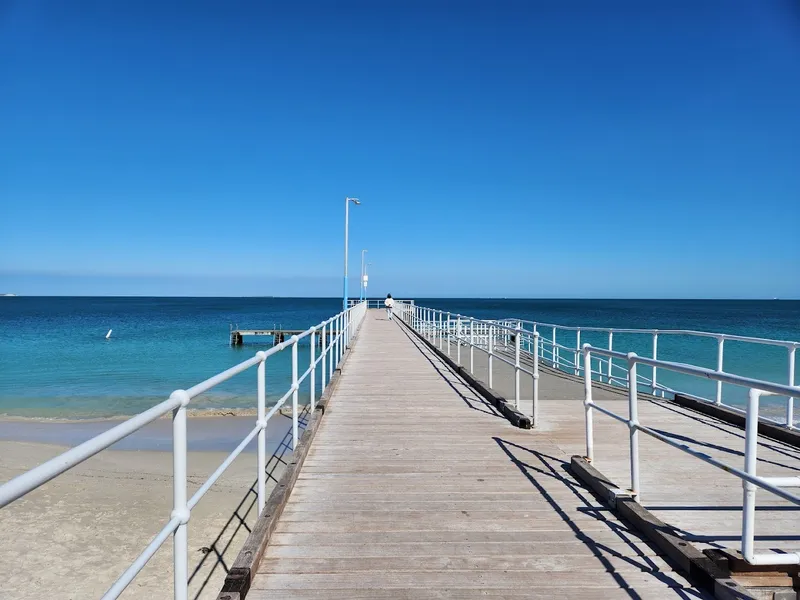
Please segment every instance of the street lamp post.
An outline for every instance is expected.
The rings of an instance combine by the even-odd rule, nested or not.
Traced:
[[[343,311],[347,311],[348,291],[348,240],[349,218],[349,206],[351,202],[357,205],[360,205],[360,201],[356,198],[345,197],[345,225],[344,248],[344,268],[343,291]]]

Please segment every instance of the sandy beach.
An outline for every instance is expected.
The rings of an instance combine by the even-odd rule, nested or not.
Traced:
[[[172,501],[172,455],[170,449],[170,420],[159,420],[120,443],[112,450],[104,451],[0,511],[0,529],[4,543],[0,545],[0,598],[40,598],[74,600],[100,597],[169,519]],[[216,598],[228,566],[232,564],[256,517],[254,485],[256,474],[256,457],[251,447],[236,460],[193,510],[189,528],[190,598]],[[0,482],[4,482],[49,459],[89,437],[112,426],[115,422],[47,423],[32,421],[0,421]],[[190,418],[189,496],[200,486],[254,424],[252,418]],[[169,539],[124,593],[122,598],[151,598],[172,597],[172,543]],[[291,424],[289,419],[278,415],[269,422],[269,455],[278,449]],[[273,455],[267,466],[273,477],[279,477],[283,466]]]

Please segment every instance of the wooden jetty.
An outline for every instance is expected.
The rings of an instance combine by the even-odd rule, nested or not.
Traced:
[[[267,329],[243,329],[238,328],[230,330],[230,346],[241,346],[244,342],[244,337],[271,337],[273,345],[282,343],[293,336],[302,334],[306,330],[298,330],[277,328]],[[337,335],[337,331],[333,330],[327,333],[334,336]],[[322,341],[321,337],[317,337],[317,343],[321,345]]]
[[[591,466],[582,458],[584,438],[583,385],[577,378],[543,368],[540,383],[539,419],[534,429],[517,428],[437,351],[401,323],[387,320],[382,312],[370,311],[355,343],[310,421],[288,468],[232,567],[218,600],[436,598],[760,598],[757,590],[792,589],[792,572],[737,573],[735,555],[723,556],[718,549],[735,547],[741,519],[742,481],[655,440],[642,439],[642,506],[623,494],[628,475],[627,430],[612,419],[595,419],[595,462]],[[655,398],[640,401],[640,420],[658,424],[668,435],[707,450],[708,454],[740,464],[743,445],[741,429],[725,421]],[[758,547],[800,549],[800,511],[762,492],[759,497]],[[794,445],[762,437],[759,449],[759,472],[768,475],[796,475],[800,470],[800,450]],[[616,407],[627,400],[624,392],[600,385],[594,394],[597,404]],[[495,374],[495,389],[510,385],[512,369],[501,364]]]

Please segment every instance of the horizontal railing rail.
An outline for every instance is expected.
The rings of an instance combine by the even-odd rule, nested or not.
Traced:
[[[260,515],[266,503],[266,429],[270,418],[291,398],[292,414],[292,451],[297,447],[299,432],[298,396],[301,383],[309,379],[309,408],[312,412],[316,405],[316,372],[320,371],[320,390],[325,390],[345,352],[358,332],[366,313],[366,303],[361,302],[315,326],[214,376],[186,390],[176,390],[164,401],[0,486],[0,509],[104,450],[155,420],[172,412],[173,468],[173,508],[168,521],[150,543],[101,598],[108,600],[117,598],[126,588],[168,538],[173,535],[174,595],[175,600],[188,600],[188,525],[192,510],[234,460],[257,438],[257,508]],[[257,367],[257,387],[256,394],[257,416],[254,426],[238,445],[191,497],[187,499],[187,407],[193,399],[252,367]],[[269,358],[287,349],[292,353],[292,382],[288,391],[266,412],[266,363]],[[311,337],[309,367],[300,375],[298,351],[299,340]],[[321,350],[317,357],[316,335],[321,336]]]
[[[785,488],[800,488],[800,476],[766,477],[757,475],[757,462],[759,407],[760,396],[767,394],[790,396],[800,396],[800,387],[773,383],[686,364],[641,357],[633,353],[626,354],[585,344],[582,349],[583,358],[585,363],[584,394],[586,457],[590,462],[595,460],[593,426],[593,412],[597,411],[628,427],[629,432],[630,490],[635,500],[640,502],[641,490],[638,432],[643,433],[741,479],[743,483],[743,501],[741,535],[741,552],[746,561],[754,565],[800,565],[800,553],[790,551],[777,553],[754,553],[755,527],[755,501],[757,488],[763,489],[800,507],[800,496],[788,492]],[[640,364],[748,388],[744,447],[745,465],[744,471],[671,438],[669,434],[658,431],[640,423],[638,412],[638,388],[636,370]],[[590,364],[592,353],[626,361],[629,374],[627,378],[628,398],[628,415],[622,415],[595,403],[592,396],[593,382],[590,373]]]
[[[725,342],[738,342],[766,346],[786,348],[786,382],[790,387],[796,384],[796,357],[800,342],[788,340],[781,340],[740,335],[678,329],[653,329],[568,326],[544,322],[513,318],[500,320],[503,322],[521,323],[524,329],[527,324],[533,332],[545,327],[551,335],[550,339],[542,335],[543,342],[560,349],[550,353],[550,362],[555,368],[574,367],[577,375],[581,368],[576,366],[581,345],[581,334],[585,332],[601,333],[608,337],[607,350],[614,350],[614,334],[649,335],[652,359],[658,359],[658,348],[659,336],[682,336],[713,339],[717,341],[716,357],[717,372],[723,372],[725,368]],[[640,375],[640,382],[649,384],[652,393],[673,394],[680,393],[698,400],[710,401],[718,405],[723,405],[737,412],[744,414],[744,410],[734,405],[724,402],[722,382],[718,381],[713,400],[685,390],[678,390],[657,382],[657,366],[653,366],[652,377],[646,379]],[[794,397],[787,397],[784,414],[784,421],[763,417],[775,423],[795,430]],[[614,368],[624,371],[624,367],[617,365],[610,359],[600,361],[605,365],[604,378],[612,385],[624,384],[619,378],[614,376]],[[556,346],[559,331],[575,332],[575,346]],[[559,351],[563,348],[565,353],[574,355],[574,362],[569,360]]]
[[[523,362],[531,360],[533,352],[533,340],[537,338],[539,359],[547,366],[579,376],[583,374],[584,367],[580,357],[582,332],[604,333],[608,340],[608,350],[614,350],[614,334],[642,334],[650,336],[651,358],[658,361],[658,347],[659,335],[686,335],[717,339],[716,372],[724,372],[724,345],[727,340],[786,348],[786,384],[794,388],[796,381],[796,355],[800,342],[697,331],[693,330],[612,328],[566,326],[522,319],[511,319],[487,320],[415,305],[415,320],[429,319],[428,324],[420,325],[428,330],[438,332],[440,328],[446,338],[458,337],[461,343],[468,343],[464,331],[455,332],[456,323],[476,323],[480,333],[473,341],[480,350],[489,353],[487,338],[491,329],[493,335],[490,368],[498,353],[496,349],[498,340],[503,339],[504,347],[513,345],[513,338],[518,334],[521,338],[521,350]],[[716,391],[713,399],[705,397],[692,390],[682,389],[674,384],[670,386],[658,381],[658,364],[652,364],[649,375],[637,374],[638,384],[649,389],[650,393],[661,396],[680,394],[697,400],[721,405],[743,415],[746,410],[729,402],[724,402],[722,381],[716,381]],[[615,362],[613,357],[596,356],[590,372],[599,380],[620,387],[626,387],[628,372],[624,366]],[[794,397],[786,397],[783,420],[764,415],[760,418],[778,426],[795,429]],[[575,345],[560,343],[559,330],[574,332]],[[685,362],[693,362],[690,357]]]
[[[366,299],[365,301],[368,309],[381,309],[385,308],[384,301],[385,303],[385,299]],[[395,300],[395,303],[408,304],[413,305],[415,301],[411,300]],[[348,305],[351,306],[359,303],[361,301],[354,299],[348,300]]]
[[[461,364],[461,345],[469,347],[469,371],[474,374],[474,348],[481,350],[488,355],[488,386],[493,387],[493,362],[498,359],[514,368],[515,401],[518,409],[520,400],[519,373],[529,374],[533,380],[533,424],[538,422],[538,395],[539,364],[542,359],[552,367],[583,376],[586,448],[586,456],[589,461],[594,461],[593,425],[592,412],[597,411],[629,427],[631,492],[636,500],[640,500],[638,433],[642,432],[741,479],[744,489],[741,542],[744,559],[755,565],[773,565],[800,564],[800,552],[754,553],[754,542],[756,489],[761,488],[800,507],[800,497],[784,489],[800,486],[800,476],[764,477],[756,474],[759,413],[759,401],[762,395],[785,396],[790,399],[800,396],[800,387],[794,386],[794,351],[799,343],[726,335],[725,339],[771,343],[789,348],[791,373],[789,385],[723,372],[721,360],[716,370],[689,364],[658,359],[656,349],[652,358],[584,344],[579,349],[558,343],[555,332],[548,338],[542,335],[537,326],[530,330],[524,329],[522,319],[484,320],[425,307],[402,304],[396,310],[403,321],[451,357],[451,341],[456,345],[456,363]],[[655,382],[658,369],[736,386],[748,389],[748,399],[745,413],[745,469],[740,469],[676,441],[666,434],[641,424],[638,417],[639,386],[669,390]],[[596,379],[626,387],[628,397],[628,415],[622,415],[592,401],[592,389]],[[652,380],[637,374],[637,365],[649,366],[654,371]],[[664,330],[647,330],[647,333],[662,334]],[[530,369],[523,366],[527,361],[532,365]],[[624,372],[620,375],[614,374],[613,369]],[[699,332],[708,337],[719,335]]]

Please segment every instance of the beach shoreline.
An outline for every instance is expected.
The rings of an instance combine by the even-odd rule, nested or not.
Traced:
[[[126,418],[81,420],[13,419],[0,418],[0,443],[36,443],[68,448],[76,446],[126,421]],[[187,435],[188,451],[193,452],[231,452],[255,426],[255,412],[251,415],[191,415],[188,421]],[[110,451],[172,451],[172,430],[171,415],[167,415],[146,425],[110,447]],[[267,423],[267,452],[272,454],[291,429],[291,407],[282,407]],[[303,419],[307,406],[298,406],[299,418]],[[246,446],[245,452],[255,452],[255,441]]]
[[[73,447],[131,418],[130,416],[108,418],[74,419],[32,417],[0,416],[0,442],[40,443],[59,446]],[[188,444],[190,451],[231,451],[254,427],[257,414],[255,410],[189,409]],[[171,412],[140,429],[111,447],[112,450],[139,450],[172,451]],[[285,405],[269,420],[267,428],[267,449],[270,453],[291,426],[291,405]],[[308,408],[308,404],[299,404],[298,411],[301,419]],[[245,451],[252,452],[256,447],[251,443]]]
[[[125,570],[169,519],[172,508],[172,454],[167,452],[144,450],[130,451],[108,450],[95,456],[0,510],[0,527],[5,543],[0,546],[0,597],[70,599],[100,597]],[[257,468],[254,453],[242,453],[193,509],[189,527],[190,598],[215,599],[225,577],[225,567],[233,562],[256,519],[256,496],[253,490]],[[0,444],[0,481],[6,481],[67,450],[67,445],[2,440]],[[124,593],[126,598],[163,598],[165,583],[172,581],[172,543],[168,540]],[[190,497],[227,456],[227,452],[190,451],[188,457],[188,492]],[[283,463],[273,457],[268,463],[268,494],[282,471]]]

